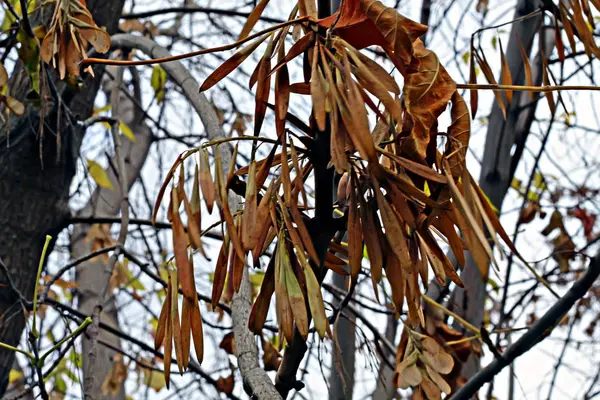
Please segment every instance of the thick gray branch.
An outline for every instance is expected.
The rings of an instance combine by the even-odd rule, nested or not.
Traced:
[[[233,324],[239,368],[244,381],[244,387],[247,393],[257,399],[276,399],[280,398],[271,380],[258,363],[258,349],[254,336],[248,329],[248,320],[252,304],[247,270],[245,270],[240,291],[233,296],[232,303],[232,314]],[[225,137],[217,115],[212,105],[199,90],[199,84],[187,69],[178,61],[161,64],[167,73],[181,88],[184,94],[197,112],[203,124],[209,139],[213,140]],[[168,51],[150,39],[142,37],[124,34],[113,36],[112,43],[114,47],[136,49],[144,53],[151,58],[159,58],[171,56]],[[230,146],[220,146],[223,168],[226,172],[231,161]],[[231,193],[229,200],[233,210],[237,208],[238,199]]]

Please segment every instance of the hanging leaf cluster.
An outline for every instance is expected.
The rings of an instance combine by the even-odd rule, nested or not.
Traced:
[[[60,78],[64,79],[67,72],[74,76],[79,76],[80,63],[86,56],[88,45],[92,45],[97,52],[106,53],[110,48],[110,36],[106,31],[97,26],[86,6],[85,0],[56,0],[50,27],[41,44],[41,58],[58,70]],[[92,69],[88,67],[88,71],[93,74]]]
[[[175,162],[160,191],[154,214],[177,170],[194,154],[198,154],[192,199],[188,202],[181,182],[172,191],[169,215],[173,223],[175,255],[180,282],[193,290],[193,276],[180,271],[188,271],[187,245],[201,250],[199,208],[201,196],[210,213],[216,203],[226,230],[216,264],[212,297],[213,308],[220,301],[226,284],[238,292],[249,258],[256,266],[260,257],[275,246],[249,320],[249,329],[261,336],[273,296],[280,333],[289,344],[296,329],[304,339],[308,336],[311,318],[321,338],[331,332],[320,285],[327,270],[350,276],[352,287],[367,264],[376,296],[384,278],[391,288],[393,305],[399,315],[407,305],[407,327],[425,326],[419,283],[427,286],[430,267],[442,286],[449,280],[462,287],[462,281],[439,243],[446,241],[460,266],[465,265],[464,250],[470,250],[485,280],[493,255],[489,241],[498,235],[514,250],[490,202],[469,174],[465,162],[470,133],[470,113],[455,84],[435,53],[426,48],[420,38],[428,28],[373,0],[346,0],[338,13],[319,21],[314,0],[300,0],[286,25],[258,36],[217,68],[203,83],[200,90],[208,90],[236,69],[262,46],[264,51],[250,79],[250,87],[255,89],[254,135],[207,142],[199,148],[186,151]],[[404,369],[397,372],[397,386],[412,382],[404,370],[412,371],[413,381],[432,382],[438,393],[448,388],[440,374],[448,373],[452,366],[433,338],[412,344],[414,350],[397,361]],[[339,177],[338,200],[330,204],[329,215],[338,214],[324,220],[314,212],[308,191],[332,168]],[[267,157],[257,161],[254,150],[249,165],[236,171],[236,150],[228,167],[222,163],[222,142],[235,140],[270,143],[272,147]],[[383,66],[361,52],[361,48],[378,45],[403,79],[402,87]],[[307,122],[289,110],[290,96],[307,96],[313,106]],[[250,16],[241,36],[246,39],[268,1],[262,1]],[[263,122],[268,111],[274,114],[276,139],[264,136]],[[292,61],[302,58],[302,81],[291,82]],[[452,122],[445,132],[438,130],[438,119],[449,106]],[[244,198],[243,211],[232,210],[228,198],[231,191]],[[188,220],[187,235],[179,219],[179,202],[183,200]],[[210,170],[208,149],[212,147],[215,161],[214,178]],[[335,231],[348,233],[348,243],[342,243]],[[289,35],[297,40],[286,50]],[[274,88],[274,104],[268,101]],[[368,263],[362,261],[366,250]]]

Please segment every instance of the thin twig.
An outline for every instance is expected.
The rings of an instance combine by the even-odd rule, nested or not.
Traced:
[[[133,61],[125,60],[115,60],[95,58],[87,58],[81,61],[81,66],[84,67],[91,65],[104,65],[127,66],[149,65],[176,61],[201,55],[230,50],[235,48],[245,43],[263,35],[287,26],[290,25],[308,21],[308,17],[302,17],[296,19],[277,24],[247,37],[243,39],[230,44],[207,49],[203,49],[178,55],[171,56],[162,58],[142,60]]]
[[[504,368],[510,364],[518,357],[524,354],[547,337],[576,302],[584,296],[596,280],[600,274],[600,251],[590,262],[587,272],[578,280],[573,284],[569,291],[554,304],[532,327],[529,331],[522,336],[499,357],[494,360],[485,368],[468,381],[453,397],[453,400],[466,400],[471,398],[484,384],[492,379]]]

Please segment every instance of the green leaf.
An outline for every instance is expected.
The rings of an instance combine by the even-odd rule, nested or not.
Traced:
[[[94,180],[100,187],[108,189],[113,190],[112,184],[106,172],[103,167],[96,162],[88,158],[87,162],[88,166],[88,170],[90,174]]]
[[[78,378],[73,372],[73,371],[67,368],[67,369],[64,370],[64,375],[68,377],[73,383],[78,384],[80,382]]]
[[[500,287],[497,282],[490,278],[488,278],[488,282],[492,288],[496,293],[499,293]]]
[[[492,47],[495,49],[493,50],[497,50],[497,46],[498,38],[494,36],[491,41]]]
[[[518,178],[513,178],[513,179],[511,183],[511,188],[512,188],[520,192],[522,191],[522,184],[521,180],[517,179]]]
[[[40,53],[38,41],[35,37],[30,37],[23,29],[19,29],[16,39],[21,45],[18,51],[19,58],[21,59],[29,76],[32,90],[39,95],[40,91],[40,78],[39,74],[40,62]]]
[[[546,190],[547,190],[547,186],[545,182],[544,176],[539,172],[536,172],[534,175],[534,183],[535,187],[539,189],[542,192]]]
[[[156,65],[153,69],[151,77],[151,85],[154,90],[156,98],[158,103],[161,103],[164,98],[166,92],[165,88],[167,76],[166,72],[160,65]]]
[[[54,390],[60,393],[66,393],[67,389],[67,386],[65,381],[61,377],[57,376],[54,381]]]
[[[465,64],[468,64],[470,59],[471,55],[469,51],[468,51],[464,53],[463,52],[462,59]]]
[[[119,128],[123,136],[127,137],[131,142],[135,142],[135,136],[133,132],[129,126],[122,121],[119,121]]]
[[[78,368],[82,368],[82,359],[81,354],[76,351],[72,351],[70,352],[70,356],[69,358],[71,362],[74,366]]]

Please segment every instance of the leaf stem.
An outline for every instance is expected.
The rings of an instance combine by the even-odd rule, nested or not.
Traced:
[[[474,84],[464,83],[462,84],[456,84],[457,89],[471,89],[494,90],[511,90],[518,91],[541,92],[566,91],[579,91],[583,90],[590,91],[600,91],[600,86],[581,85],[545,86],[508,85],[498,84]]]
[[[39,262],[37,274],[35,283],[35,287],[33,296],[33,325],[31,333],[37,338],[40,336],[37,330],[36,320],[37,312],[37,303],[39,282],[41,274],[43,267],[44,261],[46,257],[47,250],[52,239],[52,236],[46,234],[46,239],[41,256]]]
[[[477,335],[480,335],[480,330],[461,317],[435,301],[426,295],[422,295],[423,300],[427,303],[439,309],[450,316],[451,316],[459,322],[464,326],[473,332]]]
[[[87,58],[81,61],[81,66],[83,67],[91,65],[110,65],[133,66],[157,64],[162,63],[180,60],[206,54],[230,50],[265,34],[287,26],[307,21],[310,22],[308,16],[302,17],[287,21],[277,24],[230,44],[191,52],[168,57],[133,61],[129,60],[117,60],[94,58]]]
[[[37,367],[42,367],[46,358],[53,352],[61,346],[67,341],[79,335],[85,330],[88,325],[92,323],[92,318],[88,317],[78,326],[78,328],[54,345],[53,347],[43,354],[37,362]]]
[[[34,360],[34,356],[30,353],[28,352],[12,346],[2,342],[0,342],[0,348],[4,348],[4,349],[20,353],[26,356],[32,361]]]

